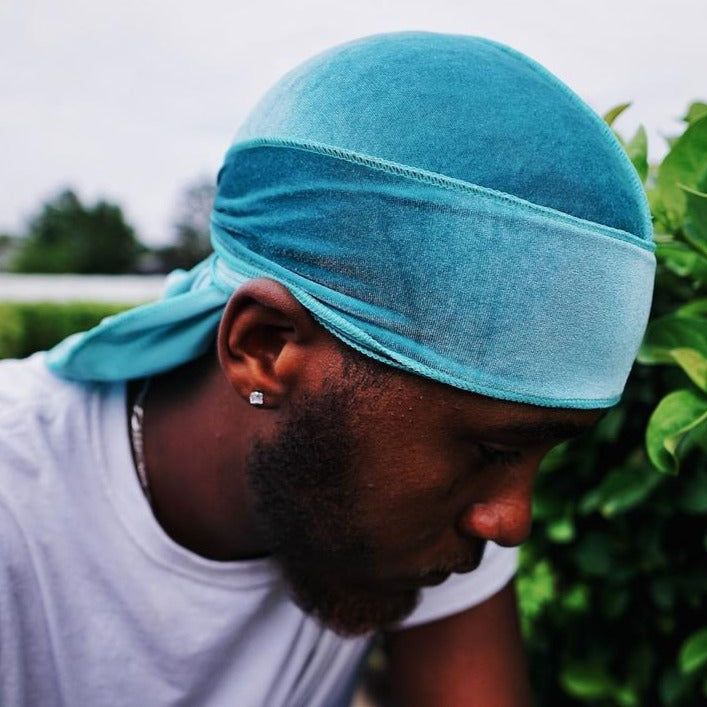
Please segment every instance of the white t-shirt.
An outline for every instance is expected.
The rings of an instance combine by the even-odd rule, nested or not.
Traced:
[[[141,492],[133,466],[127,430],[124,384],[77,384],[58,379],[47,370],[41,354],[26,360],[0,362],[0,703],[3,707],[179,705],[256,707],[348,705],[368,638],[345,639],[322,627],[292,604],[277,565],[270,560],[219,562],[205,559],[175,544],[159,526]],[[515,571],[516,551],[489,545],[481,566],[474,573],[454,576],[442,585],[424,590],[421,605],[404,623],[405,627],[447,616],[481,602],[504,586]]]

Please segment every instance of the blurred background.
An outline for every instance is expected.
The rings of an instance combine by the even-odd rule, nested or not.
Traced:
[[[621,404],[609,411],[592,434],[553,450],[542,467],[535,492],[533,536],[522,548],[517,587],[536,705],[672,705],[684,707],[707,704],[707,103],[707,3],[703,0],[536,0],[532,2],[439,0],[269,1],[248,4],[222,0],[179,1],[3,0],[0,11],[0,357],[25,356],[132,304],[157,297],[167,270],[192,265],[208,253],[208,218],[217,170],[239,123],[264,91],[289,68],[329,46],[376,32],[414,29],[481,35],[509,44],[543,63],[612,123],[647,189],[656,231],[658,270],[650,327]],[[372,653],[357,704],[385,704],[385,656],[380,647]]]
[[[289,68],[329,46],[371,33],[408,29],[477,34],[508,43],[546,65],[602,114],[616,104],[632,101],[632,108],[621,117],[618,127],[631,135],[640,122],[646,126],[651,157],[658,159],[667,151],[663,135],[671,135],[689,101],[704,95],[705,31],[707,12],[703,0],[597,0],[582,2],[555,0],[476,2],[472,0],[318,0],[243,2],[216,0],[185,2],[126,0],[116,3],[81,0],[5,0],[0,5],[0,153],[4,161],[0,176],[0,234],[22,236],[43,204],[69,188],[85,206],[102,199],[120,207],[124,219],[142,245],[158,248],[190,240],[179,228],[199,225],[199,214],[235,130],[260,95]],[[158,263],[142,260],[142,269],[158,268]]]

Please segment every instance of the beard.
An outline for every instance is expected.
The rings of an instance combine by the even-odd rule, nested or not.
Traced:
[[[316,396],[305,395],[291,404],[289,413],[281,420],[273,440],[256,439],[247,460],[249,482],[256,498],[256,510],[275,559],[281,567],[294,599],[301,609],[341,635],[360,635],[399,621],[412,612],[419,600],[419,588],[390,587],[376,580],[376,546],[361,525],[362,512],[361,485],[354,472],[356,439],[352,426],[356,401],[355,385],[350,381],[344,387],[326,383]]]

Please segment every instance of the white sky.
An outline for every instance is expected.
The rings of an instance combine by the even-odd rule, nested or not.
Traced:
[[[180,189],[199,176],[215,174],[236,128],[254,102],[285,71],[321,49],[360,36],[385,31],[416,29],[483,35],[514,46],[547,66],[600,112],[627,100],[634,105],[616,124],[620,132],[631,133],[640,121],[648,127],[651,157],[658,158],[666,151],[661,136],[679,130],[678,119],[692,99],[707,99],[707,0],[528,0],[524,2],[456,0],[214,0],[0,0],[0,231],[17,231],[39,204],[61,187],[71,185],[86,199],[105,197],[120,203],[141,237],[152,244],[168,240]]]

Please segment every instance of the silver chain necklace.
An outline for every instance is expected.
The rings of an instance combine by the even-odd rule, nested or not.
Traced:
[[[130,437],[134,453],[137,474],[142,490],[150,505],[152,505],[152,499],[149,486],[144,448],[144,437],[143,433],[144,413],[144,401],[150,385],[150,378],[144,379],[144,381],[136,397],[131,410],[130,423]]]

